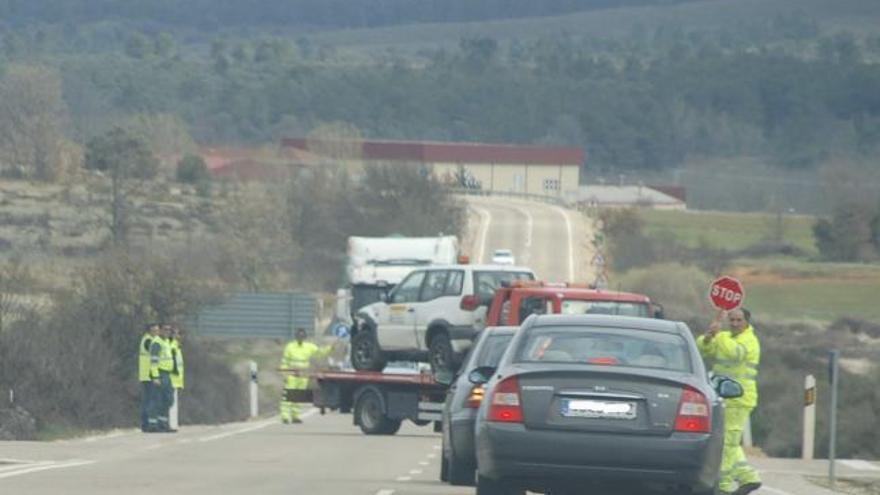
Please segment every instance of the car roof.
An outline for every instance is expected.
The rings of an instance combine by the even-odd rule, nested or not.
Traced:
[[[612,315],[591,315],[536,315],[532,321],[531,327],[548,326],[597,326],[615,328],[645,330],[680,335],[684,333],[684,327],[680,322],[660,319]]]
[[[549,295],[562,294],[564,299],[606,301],[635,302],[646,303],[650,302],[650,298],[643,294],[595,289],[564,287],[554,287],[512,287],[508,289],[512,292],[540,295]]]
[[[531,268],[518,266],[489,264],[476,265],[472,264],[458,264],[454,265],[433,265],[421,267],[413,271],[427,270],[460,269],[476,271],[501,271],[534,273]]]
[[[493,251],[496,254],[512,254],[512,251],[509,249],[497,249]]]
[[[502,335],[511,335],[516,332],[520,328],[517,326],[490,326],[483,329],[483,332]]]

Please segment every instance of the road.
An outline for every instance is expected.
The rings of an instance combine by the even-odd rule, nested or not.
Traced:
[[[133,429],[90,438],[47,443],[29,442],[0,442],[0,493],[36,495],[106,495],[123,493],[135,495],[176,494],[203,495],[251,494],[378,495],[443,495],[474,494],[474,489],[447,486],[438,482],[440,439],[429,427],[420,428],[407,424],[394,437],[366,436],[353,426],[349,415],[331,414],[322,417],[310,409],[302,425],[281,425],[276,418],[217,427],[205,426],[184,427],[179,434],[143,434]],[[823,462],[804,464],[797,461],[757,459],[768,487],[759,491],[759,495],[822,495],[831,494],[803,480],[805,474],[822,474],[826,470]],[[860,470],[841,465],[840,475],[877,475],[880,466],[870,464]]]
[[[466,196],[471,220],[474,261],[490,263],[494,249],[508,248],[512,250],[519,265],[531,267],[541,279],[553,281],[593,282],[593,276],[587,266],[593,254],[590,242],[593,232],[587,219],[577,211],[564,209],[554,205],[500,197]]]

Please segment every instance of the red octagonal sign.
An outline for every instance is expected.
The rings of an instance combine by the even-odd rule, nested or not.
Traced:
[[[724,276],[715,280],[711,285],[709,292],[709,296],[712,303],[716,308],[729,311],[738,307],[742,304],[745,296],[743,286],[737,279],[728,276]]]

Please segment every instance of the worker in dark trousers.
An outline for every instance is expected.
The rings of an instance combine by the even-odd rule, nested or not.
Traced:
[[[152,341],[159,333],[160,329],[158,325],[154,324],[148,324],[140,341],[138,355],[138,373],[141,386],[141,427],[142,431],[147,432],[149,428],[148,418],[151,404],[150,403],[153,383],[150,377],[151,361],[151,357],[150,352]]]
[[[174,363],[171,346],[171,331],[170,326],[165,325],[161,327],[160,335],[153,339],[150,350],[151,366],[150,375],[153,391],[151,403],[152,407],[148,420],[149,431],[156,432],[177,432],[169,427],[169,410],[173,403],[173,388],[171,382],[171,374],[174,368]]]

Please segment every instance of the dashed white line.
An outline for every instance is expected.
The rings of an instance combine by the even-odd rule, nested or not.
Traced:
[[[433,448],[435,450],[439,450],[443,447],[439,445],[434,445]]]
[[[396,478],[396,481],[400,482],[404,482],[412,480],[413,479],[409,476],[402,476]]]
[[[422,474],[423,471],[420,469],[412,469],[414,470],[410,470],[409,473],[411,475],[417,475]]]
[[[429,464],[429,462],[425,461],[420,461],[419,464],[421,466],[428,466]]]
[[[395,491],[391,489],[381,489],[374,494],[377,495],[392,495]]]
[[[430,459],[434,459],[436,456],[436,454],[429,454],[427,457]]]
[[[483,258],[485,254],[486,243],[488,231],[492,218],[491,214],[488,210],[477,207],[473,207],[477,211],[481,218],[481,229],[479,247],[479,254],[475,262],[478,263],[484,263]]]
[[[527,265],[530,260],[530,254],[533,236],[533,226],[534,224],[532,215],[528,210],[519,206],[515,206],[514,208],[526,217],[526,229],[527,233],[524,245],[525,247],[525,251],[522,256],[522,263]]]
[[[8,478],[47,470],[69,468],[91,464],[92,464],[96,461],[78,460],[72,460],[74,461],[60,462],[61,463],[49,461],[41,463],[39,465],[28,467],[22,467],[18,470],[10,472],[6,472],[0,473],[0,479]]]
[[[90,443],[98,441],[116,438],[128,435],[129,433],[118,431],[116,432],[113,432],[108,434],[92,436],[84,439],[84,441]]]
[[[573,234],[571,222],[567,213],[567,212],[558,206],[553,207],[562,215],[565,222],[568,239],[568,281],[573,282],[575,278],[574,269],[574,257]]]
[[[232,431],[226,432],[204,437],[198,439],[199,442],[207,442],[226,438],[240,434],[255,431],[277,423],[278,421],[277,416],[250,426]],[[313,408],[300,415],[300,419],[305,419],[317,413],[319,409]]]

